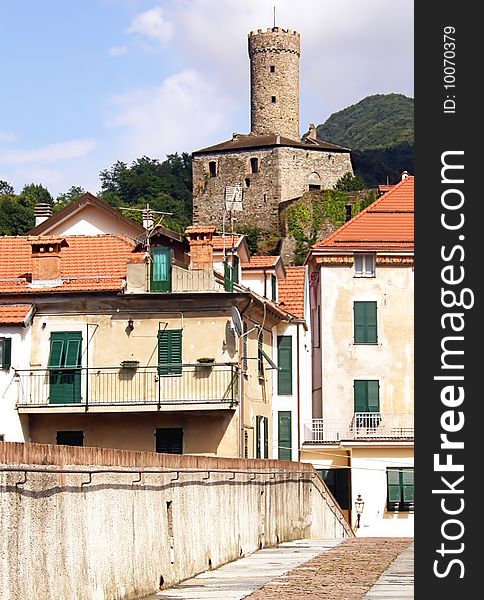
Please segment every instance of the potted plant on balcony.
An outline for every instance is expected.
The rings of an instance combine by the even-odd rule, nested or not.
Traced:
[[[197,362],[202,365],[206,365],[211,366],[215,362],[215,358],[211,357],[201,357],[197,359]]]

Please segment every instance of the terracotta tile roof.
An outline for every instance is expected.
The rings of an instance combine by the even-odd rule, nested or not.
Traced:
[[[192,154],[239,150],[247,148],[258,148],[278,146],[294,147],[298,147],[306,149],[325,150],[336,152],[351,152],[346,148],[320,140],[311,139],[297,140],[293,140],[276,134],[260,135],[251,134],[247,135],[237,134],[231,139],[215,145],[201,149]]]
[[[243,238],[243,236],[237,234],[233,235],[229,234],[230,235],[225,235],[225,239],[223,235],[217,235],[212,238],[214,250],[223,250],[224,246],[224,238],[225,240],[225,249],[232,248],[236,248],[239,244]]]
[[[135,242],[127,238],[107,234],[96,236],[65,236],[66,245],[60,252],[62,285],[49,288],[35,288],[29,287],[32,271],[31,243],[35,240],[42,241],[43,237],[14,237],[8,236],[0,237],[0,293],[36,293],[49,292],[118,290],[126,276],[127,262],[143,262],[143,252],[134,252]],[[53,240],[46,235],[46,240]]]
[[[379,250],[398,250],[413,251],[414,247],[414,176],[408,176],[364,210],[325,239],[315,244],[312,249],[336,249],[347,250],[356,249]]]
[[[278,260],[280,260],[280,256],[254,255],[250,257],[250,263],[241,263],[241,267],[244,269],[251,269],[272,268],[276,266]]]
[[[286,269],[286,278],[279,281],[278,289],[279,303],[282,308],[295,316],[304,318],[304,301],[305,279],[305,266],[288,266]]]
[[[0,305],[0,324],[24,324],[27,316],[34,306],[31,304],[13,304],[11,305]]]
[[[209,233],[214,234],[216,230],[216,226],[212,225],[191,225],[193,226],[188,226],[185,231],[185,235],[188,235],[192,233]]]

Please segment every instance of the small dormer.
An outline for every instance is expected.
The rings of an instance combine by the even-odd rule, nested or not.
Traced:
[[[242,284],[248,287],[260,295],[274,301],[278,301],[278,294],[279,280],[285,279],[285,269],[280,256],[268,256],[254,255],[250,257],[250,261],[242,264]]]

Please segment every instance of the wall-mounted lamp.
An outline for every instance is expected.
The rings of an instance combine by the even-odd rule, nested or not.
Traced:
[[[360,494],[359,493],[355,502],[355,508],[357,517],[356,528],[360,528],[360,521],[364,506],[364,502]]]
[[[130,332],[132,332],[134,328],[134,323],[132,319],[130,318],[128,321],[127,326],[127,330]]]

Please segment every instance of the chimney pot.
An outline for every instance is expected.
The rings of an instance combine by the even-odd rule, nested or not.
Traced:
[[[213,236],[216,230],[216,226],[206,225],[197,225],[195,226],[191,226],[186,229],[185,234],[189,238],[190,248],[190,265],[191,269],[213,269]]]
[[[34,286],[43,283],[51,286],[60,285],[61,281],[61,248],[68,245],[64,238],[31,238],[32,258],[32,283]]]
[[[39,225],[48,219],[52,214],[52,206],[48,203],[39,203],[34,207],[35,226]]]

